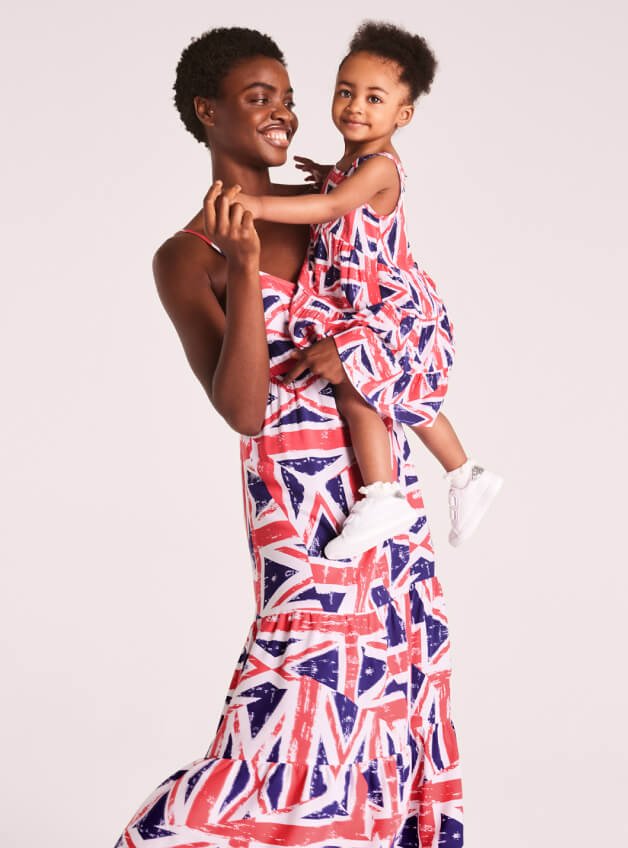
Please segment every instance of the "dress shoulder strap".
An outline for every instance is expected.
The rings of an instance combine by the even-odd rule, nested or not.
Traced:
[[[356,167],[363,162],[375,156],[383,156],[393,161],[397,169],[399,176],[401,188],[404,189],[406,176],[402,165],[399,159],[392,154],[386,151],[377,152],[368,154],[356,158],[353,163],[353,167]]]
[[[201,239],[203,241],[210,247],[216,251],[222,256],[224,256],[223,251],[213,242],[204,235],[204,234],[190,228],[183,228],[179,232],[188,233],[194,235]]]

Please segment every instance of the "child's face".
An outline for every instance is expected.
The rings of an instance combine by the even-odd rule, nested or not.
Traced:
[[[400,68],[396,63],[368,53],[361,52],[350,55],[341,66],[338,73],[332,107],[332,117],[335,125],[346,140],[359,144],[389,138],[398,127],[406,125],[412,117],[414,107],[408,102],[409,92],[407,85],[399,80]]]

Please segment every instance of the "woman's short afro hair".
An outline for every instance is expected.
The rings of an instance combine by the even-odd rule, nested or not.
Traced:
[[[413,102],[421,95],[429,92],[436,71],[437,61],[426,40],[420,36],[412,34],[392,24],[368,20],[362,23],[351,40],[348,53],[343,62],[353,53],[366,52],[397,63],[401,69],[400,80],[408,85],[411,102]]]
[[[242,61],[259,56],[273,58],[286,65],[284,56],[277,45],[270,37],[255,30],[237,27],[212,29],[192,40],[182,53],[177,66],[174,87],[174,99],[175,105],[186,128],[200,142],[205,143],[206,139],[203,127],[196,115],[193,101],[196,96],[211,98],[219,97],[221,82],[233,67]]]

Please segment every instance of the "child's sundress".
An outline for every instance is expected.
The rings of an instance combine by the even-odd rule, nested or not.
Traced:
[[[395,209],[389,215],[379,215],[367,204],[333,221],[313,226],[308,253],[290,309],[289,332],[296,346],[303,348],[326,336],[333,337],[346,370],[353,362],[360,363],[360,380],[354,385],[361,395],[384,416],[412,426],[432,426],[446,394],[449,370],[453,364],[454,352],[453,330],[444,305],[431,278],[419,268],[411,253],[406,233],[404,200],[405,174],[400,162],[388,152],[358,157],[347,171],[332,167],[321,192],[328,193],[354,172],[362,162],[374,155],[384,155],[396,164],[400,181],[400,195]]]

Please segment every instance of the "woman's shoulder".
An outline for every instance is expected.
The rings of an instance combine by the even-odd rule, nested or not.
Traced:
[[[224,264],[224,260],[202,233],[202,226],[197,219],[193,219],[187,226],[175,232],[157,248],[153,256],[152,265],[155,282],[160,292],[184,289],[187,281],[197,281],[201,278],[206,285],[219,275],[220,267]]]

